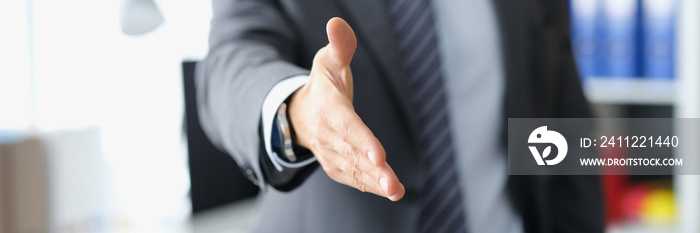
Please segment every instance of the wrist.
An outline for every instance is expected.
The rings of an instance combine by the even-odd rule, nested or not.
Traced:
[[[305,142],[303,137],[300,137],[299,132],[297,127],[303,127],[303,122],[300,121],[303,120],[303,109],[299,109],[303,107],[303,103],[302,99],[304,95],[304,91],[308,83],[296,90],[285,102],[287,103],[287,116],[289,124],[292,134],[292,140],[295,144],[305,148],[309,148]]]
[[[295,131],[289,114],[290,112],[290,103],[291,97],[281,104],[277,111],[274,124],[274,135],[277,139],[273,146],[273,150],[282,158],[283,158],[289,162],[294,162],[305,159],[308,157],[312,156],[310,151],[297,143]]]

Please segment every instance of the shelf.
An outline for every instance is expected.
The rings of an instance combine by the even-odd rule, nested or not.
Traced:
[[[653,225],[647,224],[640,222],[625,222],[623,223],[618,223],[610,225],[606,228],[606,232],[611,233],[658,233],[677,232],[676,226],[670,225]]]
[[[583,85],[585,94],[588,100],[593,103],[606,104],[633,104],[656,105],[673,105],[675,97],[675,81],[668,79],[655,79],[633,78],[601,77],[589,77],[584,79]]]

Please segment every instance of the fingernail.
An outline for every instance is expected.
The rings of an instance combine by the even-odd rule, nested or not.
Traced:
[[[396,194],[390,197],[388,198],[393,201],[394,201],[394,200],[398,194]]]
[[[374,151],[369,151],[368,153],[368,157],[372,163],[373,165],[378,166],[376,159],[376,153],[375,155]]]
[[[385,177],[381,177],[379,181],[381,187],[385,194],[386,196],[388,193],[388,187],[387,182]]]

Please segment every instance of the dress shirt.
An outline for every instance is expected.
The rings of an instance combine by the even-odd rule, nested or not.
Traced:
[[[505,81],[498,20],[492,0],[432,0],[441,55],[441,61],[445,82],[449,113],[456,159],[466,213],[468,232],[523,232],[521,217],[516,213],[511,205],[506,190],[507,176],[507,159],[500,137],[502,124]]]

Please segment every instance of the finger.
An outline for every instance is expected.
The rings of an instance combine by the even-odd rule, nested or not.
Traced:
[[[326,30],[329,42],[328,46],[330,58],[330,63],[327,64],[330,69],[336,71],[348,66],[349,66],[355,51],[357,43],[354,32],[350,26],[342,19],[338,17],[334,17],[328,21]]]
[[[390,186],[389,189],[397,189],[395,193],[393,195],[389,196],[389,199],[393,201],[397,201],[404,197],[405,191],[405,187],[399,182],[396,182],[400,185],[398,187],[394,187]],[[386,168],[389,169],[390,172],[395,174],[392,168],[386,162]],[[398,181],[398,177],[397,180]]]
[[[351,187],[363,192],[367,192],[372,193],[379,196],[387,198],[387,197],[376,182],[368,182],[366,181],[373,179],[366,174],[362,174],[359,179],[351,174],[349,174],[343,171],[337,170],[338,174],[336,177],[335,181],[339,183],[344,184]]]
[[[380,175],[382,175],[381,171],[382,167],[372,165],[367,156],[358,149],[352,145],[348,143],[338,136],[334,138],[330,140],[334,143],[332,143],[332,150],[340,157],[336,161],[336,166],[342,170],[347,173],[352,173],[352,168],[360,169],[360,172],[367,174],[372,177],[375,182],[379,182]]]
[[[321,158],[319,161],[329,177],[339,183],[344,184],[364,192],[370,192],[380,196],[387,197],[386,193],[381,188],[374,177],[370,176],[371,172],[366,172],[360,171],[359,164],[359,158],[355,158],[356,155],[350,156],[353,161],[345,160],[345,155],[336,151],[333,146],[329,145],[322,148],[323,152]]]
[[[354,111],[355,110],[349,107],[330,112],[329,121],[328,122],[332,129],[340,135],[344,141],[346,141],[357,148],[369,158],[373,165],[378,166],[382,166],[386,161],[386,154],[384,149],[379,141]]]
[[[336,162],[337,166],[346,173],[355,178],[368,177],[372,180],[363,180],[366,183],[378,184],[381,189],[383,196],[390,197],[398,194],[403,191],[397,176],[386,162],[380,167],[373,165],[365,155],[352,145],[342,140],[335,139],[333,150],[342,157],[345,158]]]
[[[382,181],[377,182],[376,180],[367,173],[362,173],[356,168],[350,170],[350,172],[340,171],[340,176],[342,180],[337,182],[342,183],[357,189],[363,192],[369,192],[374,194],[380,196],[390,199],[392,201],[396,201],[400,200],[403,196],[405,192],[402,184],[395,180],[392,182],[387,181],[388,179],[384,180],[389,187],[397,187],[397,192],[392,195],[387,195],[382,185]]]

